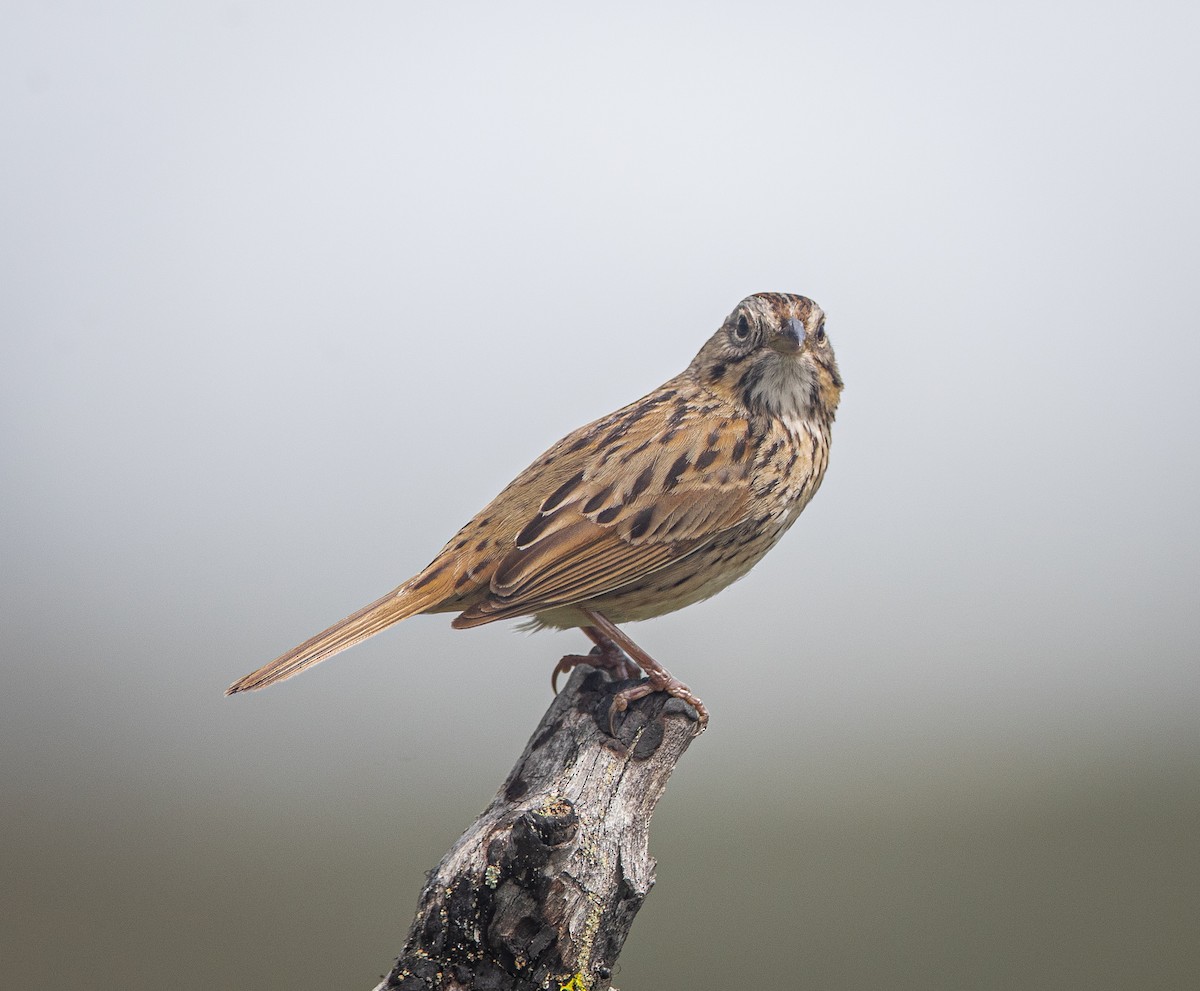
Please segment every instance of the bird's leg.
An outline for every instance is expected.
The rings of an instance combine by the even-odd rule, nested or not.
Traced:
[[[604,616],[592,609],[580,609],[599,635],[606,638],[622,650],[645,672],[648,680],[617,692],[610,707],[610,731],[616,736],[613,721],[618,714],[626,710],[630,703],[657,691],[661,691],[686,702],[696,710],[698,717],[698,733],[704,731],[708,722],[708,710],[701,701],[682,681],[678,680],[641,648],[626,634]]]
[[[552,688],[557,694],[557,680],[560,675],[568,672],[581,663],[608,671],[615,680],[636,680],[640,674],[638,667],[614,641],[593,627],[580,627],[590,640],[596,645],[588,655],[567,655],[560,659],[552,673]]]

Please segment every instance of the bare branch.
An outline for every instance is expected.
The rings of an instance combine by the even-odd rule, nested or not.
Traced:
[[[428,878],[408,940],[393,969],[375,991],[563,991],[596,991],[609,988],[613,968],[636,914],[654,882],[654,862],[648,852],[648,826],[672,770],[694,737],[695,712],[679,701],[658,692],[633,704],[619,727],[619,741],[608,733],[609,703],[617,686],[602,672],[581,665],[551,705],[496,798],[460,838]]]

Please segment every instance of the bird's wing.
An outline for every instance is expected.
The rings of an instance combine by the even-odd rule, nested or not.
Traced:
[[[486,594],[453,621],[457,628],[467,627],[593,598],[636,581],[699,549],[723,532],[746,519],[750,500],[747,422],[706,409],[710,396],[669,394],[665,400],[651,396],[564,439],[557,448],[576,457],[575,472],[544,497],[531,516],[526,515],[512,545],[490,571]]]

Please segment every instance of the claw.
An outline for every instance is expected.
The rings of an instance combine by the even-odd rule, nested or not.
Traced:
[[[699,736],[708,726],[708,713],[706,707],[683,683],[675,679],[665,683],[658,683],[648,679],[615,693],[610,707],[609,718],[610,735],[617,737],[615,717],[627,710],[631,703],[657,692],[663,692],[675,698],[679,698],[695,709],[697,716],[694,733]]]
[[[610,640],[602,638],[587,655],[572,654],[563,656],[552,671],[551,679],[553,691],[557,694],[557,680],[560,675],[567,673],[580,664],[584,664],[607,671],[615,681],[631,680],[639,678],[641,672],[620,648]]]
[[[596,659],[588,655],[565,655],[558,662],[552,672],[551,679],[553,693],[558,694],[557,683],[558,677],[569,672],[579,664],[593,664]]]
[[[627,708],[628,703],[618,694],[614,697],[610,706],[609,719],[609,726],[610,734],[614,739],[617,738],[617,730],[615,720],[618,714],[623,713]]]

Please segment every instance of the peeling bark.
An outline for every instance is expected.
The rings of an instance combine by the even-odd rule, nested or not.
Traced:
[[[654,881],[654,862],[648,852],[648,823],[673,769],[693,738],[695,713],[681,702],[658,692],[632,704],[613,739],[608,730],[609,704],[617,687],[603,672],[580,665],[550,707],[494,801],[465,832],[429,876],[406,945],[391,971],[375,991],[602,991],[611,987],[611,973],[634,919]]]

